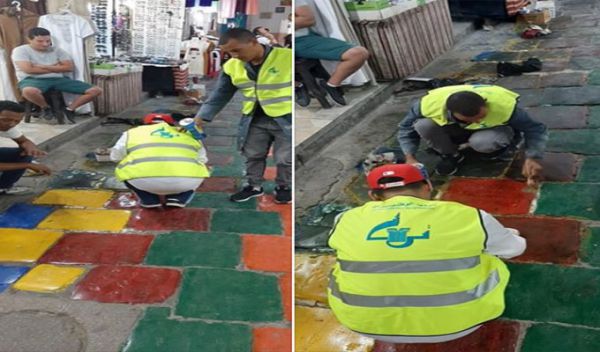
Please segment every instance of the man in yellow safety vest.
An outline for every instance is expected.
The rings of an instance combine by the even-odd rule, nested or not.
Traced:
[[[484,211],[454,202],[430,200],[432,187],[423,168],[409,164],[388,164],[374,169],[366,176],[372,201],[338,215],[328,243],[336,251],[337,259],[331,274],[328,292],[329,305],[340,322],[352,330],[381,341],[396,343],[424,343],[450,341],[474,332],[482,323],[498,318],[504,310],[504,292],[509,279],[509,272],[506,266],[498,257],[509,258],[520,255],[525,249],[526,243],[516,230],[505,228],[493,217]]]

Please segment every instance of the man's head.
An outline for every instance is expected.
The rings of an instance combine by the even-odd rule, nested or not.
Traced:
[[[0,101],[0,131],[7,131],[15,126],[20,123],[23,117],[25,110],[24,106],[20,104],[10,101]]]
[[[479,123],[487,115],[488,111],[485,99],[476,93],[468,91],[463,91],[452,94],[447,100],[446,107],[452,113],[455,118],[466,123]]]
[[[222,50],[228,53],[234,58],[247,62],[261,59],[264,53],[263,48],[258,42],[255,35],[249,30],[238,28],[233,28],[224,33],[220,38],[219,45]]]
[[[52,45],[50,33],[47,29],[40,27],[35,27],[30,29],[28,33],[29,43],[31,47],[35,50],[41,51],[45,51],[49,49]]]
[[[265,27],[261,26],[254,28],[252,32],[255,35],[264,35],[268,33],[270,33],[269,29]]]
[[[388,164],[374,168],[367,176],[367,182],[371,199],[380,201],[388,199],[392,197],[401,195],[412,196],[424,199],[431,199],[432,186],[429,180],[426,170],[411,164]]]

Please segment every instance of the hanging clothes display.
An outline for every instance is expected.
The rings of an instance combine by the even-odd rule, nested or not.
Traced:
[[[236,14],[235,13],[237,2],[239,0],[221,0],[220,2],[219,0],[220,6],[219,17],[225,19],[230,18],[234,18]]]
[[[186,1],[182,0],[136,0],[132,23],[132,56],[146,56],[163,57],[171,59],[179,59],[180,55],[180,48],[183,31]]]
[[[3,48],[0,48],[0,100],[5,100],[16,101],[16,99],[11,83],[8,79],[9,75],[7,67],[13,63],[6,62],[5,51]]]
[[[69,53],[73,60],[74,66],[74,71],[69,76],[73,79],[82,81],[86,81],[86,72],[87,62],[85,53],[84,42],[85,39],[96,34],[90,23],[82,17],[74,14],[69,11],[62,11],[61,13],[45,15],[39,18],[39,26],[45,28],[50,31],[52,39],[53,46],[58,47]],[[78,109],[79,113],[91,113],[91,105],[87,104]],[[69,104],[78,96],[69,94],[64,94],[65,98]]]
[[[205,36],[201,39],[197,37],[193,37],[187,44],[186,47],[187,47],[184,59],[189,65],[189,75],[193,76],[202,77],[204,76],[206,63],[205,56],[205,52],[209,49],[210,45],[208,40]]]
[[[259,14],[260,5],[259,0],[247,0],[246,9],[245,8],[245,13],[250,16],[258,16]]]
[[[15,7],[0,8],[0,47],[5,50],[5,62],[10,63],[6,66],[8,73],[8,77],[0,77],[0,79],[4,80],[8,79],[13,90],[15,97],[20,100],[21,96],[17,84],[17,80],[11,58],[12,50],[20,45],[27,44],[27,33],[32,28],[37,27],[39,16],[29,10],[23,9],[19,12],[15,12]]]
[[[21,1],[22,8],[32,12],[40,16],[48,13],[47,5],[45,0],[41,0],[37,1]],[[12,0],[0,0],[0,8],[5,7],[11,6]]]

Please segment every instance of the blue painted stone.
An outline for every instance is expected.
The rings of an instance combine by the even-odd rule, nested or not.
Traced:
[[[9,287],[9,285],[1,284],[0,285],[0,293],[1,293]]]
[[[16,228],[33,229],[54,210],[52,207],[24,204],[14,204],[3,213],[0,216],[0,228]]]
[[[9,285],[16,281],[29,270],[29,267],[21,266],[0,266],[0,285]]]

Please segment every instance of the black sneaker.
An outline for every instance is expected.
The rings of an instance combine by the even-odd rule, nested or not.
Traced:
[[[332,87],[328,85],[326,81],[322,80],[319,82],[321,86],[332,98],[335,102],[341,105],[347,105],[341,88],[339,87]]]
[[[254,197],[256,197],[260,196],[264,194],[263,189],[262,187],[258,188],[256,188],[252,186],[245,186],[241,191],[230,196],[230,200],[234,202],[243,202],[248,200]]]
[[[309,105],[311,100],[307,89],[305,85],[301,84],[300,85],[295,87],[295,99],[296,103],[302,107],[305,107]]]
[[[52,120],[56,117],[55,116],[51,108],[49,107],[45,107],[47,108],[43,108],[40,114],[40,117],[46,120]]]
[[[441,155],[442,160],[436,165],[435,170],[436,174],[443,176],[447,176],[452,175],[458,171],[458,164],[464,160],[464,156],[462,154],[450,155]]]
[[[64,115],[66,118],[70,123],[74,124],[76,123],[75,118],[75,111],[70,110],[66,109],[64,109]]]
[[[291,203],[292,199],[291,189],[287,187],[283,186],[277,186],[274,191],[275,193],[275,202],[279,204],[286,204]]]

